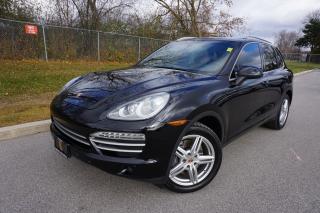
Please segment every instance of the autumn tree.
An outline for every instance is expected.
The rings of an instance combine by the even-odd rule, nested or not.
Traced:
[[[29,21],[33,21],[36,19],[40,9],[30,2],[25,0],[0,0],[0,14],[1,18],[13,19],[20,20]]]
[[[46,18],[46,22],[50,24],[58,25],[63,26],[76,26],[78,23],[78,17],[75,6],[71,0],[56,0],[52,2],[53,6],[48,14]]]
[[[289,31],[283,30],[276,34],[275,39],[275,43],[277,47],[282,51],[280,52],[289,53],[294,53],[299,52],[299,49],[296,45],[295,47],[296,40],[297,40],[299,36],[297,32],[293,31]]]
[[[211,35],[218,36],[230,36],[234,30],[242,26],[245,21],[241,18],[232,16],[226,12],[220,9],[223,5],[230,8],[232,5],[232,0],[153,0],[159,5],[160,15],[163,16],[167,16],[171,22],[172,28],[176,30],[183,36],[207,36]]]
[[[167,22],[165,18],[156,14],[156,13],[145,14],[142,16],[138,13],[132,13],[130,14],[126,14],[122,16],[114,16],[109,18],[108,21],[103,24],[104,30],[107,31],[117,32],[126,34],[137,35],[145,37],[150,37],[164,39],[170,39],[170,30],[167,26]]]
[[[134,4],[134,0],[55,0],[54,2],[53,11],[50,12],[51,17],[49,17],[48,22],[57,24],[62,25],[71,26],[89,29],[98,30],[104,24],[115,16],[122,14],[125,9],[130,7]]]
[[[121,12],[125,9],[123,8],[129,7],[133,4],[133,0],[98,0],[100,1],[94,0],[71,0],[75,7],[79,17],[80,25],[81,27],[89,29],[99,29],[102,21],[111,14],[114,13]]]

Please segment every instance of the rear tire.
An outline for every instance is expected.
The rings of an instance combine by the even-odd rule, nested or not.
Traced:
[[[192,192],[200,189],[209,184],[216,175],[220,167],[222,159],[222,151],[220,139],[212,129],[198,122],[191,126],[186,134],[179,143],[176,151],[175,149],[176,154],[171,163],[168,181],[165,185],[169,189],[173,191],[183,193]]]
[[[265,124],[265,126],[271,129],[277,130],[281,130],[285,125],[286,124],[289,113],[290,105],[290,99],[288,95],[285,95],[281,101],[281,103],[277,112],[276,116]]]

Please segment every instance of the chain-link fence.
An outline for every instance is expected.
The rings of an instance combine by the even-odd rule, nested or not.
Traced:
[[[282,53],[285,59],[285,60],[289,60],[301,62],[307,62],[316,63],[320,63],[320,54],[301,53]]]
[[[103,61],[130,62],[135,62],[169,42],[164,40],[135,36],[99,31],[67,27],[48,25],[43,25],[32,23],[4,19],[0,19],[0,59],[32,59],[55,60],[92,60]]]
[[[48,25],[44,25],[33,23],[4,19],[0,19],[0,59],[12,59],[16,60],[23,59],[62,60],[93,60],[102,61],[125,62],[132,63],[144,57],[153,51],[169,42],[164,40],[135,36],[99,31],[67,27]],[[302,62],[309,62],[320,63],[320,54],[298,53],[283,53],[286,60],[290,60]]]

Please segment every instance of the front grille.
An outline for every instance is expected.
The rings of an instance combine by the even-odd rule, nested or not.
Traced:
[[[58,121],[54,120],[53,122],[56,128],[65,135],[70,138],[80,143],[85,145],[90,146],[90,143],[88,142],[86,137],[77,133],[76,133],[68,128],[59,123]]]
[[[141,133],[128,133],[106,132],[97,132],[90,135],[89,139],[82,135],[73,131],[57,121],[57,120],[53,119],[53,124],[64,136],[82,144],[83,145],[90,146],[92,145],[100,154],[113,155],[121,156],[130,154],[130,156],[134,154],[138,154],[142,152],[145,145],[145,135]]]
[[[99,132],[92,134],[89,138],[94,147],[104,151],[108,151],[122,153],[140,153],[142,152],[145,145],[145,138],[144,134],[136,133],[125,133],[105,132]]]

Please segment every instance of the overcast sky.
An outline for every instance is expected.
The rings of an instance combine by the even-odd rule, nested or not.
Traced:
[[[244,17],[246,20],[246,26],[248,30],[248,34],[255,36],[261,37],[273,42],[274,40],[274,35],[279,31],[284,29],[290,31],[299,31],[303,26],[303,22],[307,14],[308,14],[316,9],[320,9],[320,0],[253,0],[234,0],[230,13],[234,16]]]

